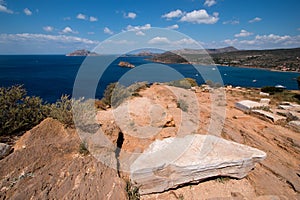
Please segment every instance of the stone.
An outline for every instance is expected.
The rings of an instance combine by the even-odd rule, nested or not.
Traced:
[[[245,112],[248,111],[252,110],[253,109],[259,109],[265,106],[263,106],[263,105],[257,102],[249,100],[242,100],[244,101],[240,101],[236,103],[235,104],[235,108],[236,108]]]
[[[252,110],[252,113],[258,116],[263,119],[269,120],[275,124],[281,124],[286,122],[286,117],[275,114],[262,110]]]
[[[259,92],[260,96],[269,96],[269,93],[260,92],[260,94]]]
[[[0,143],[0,159],[1,159],[7,156],[11,151],[11,146],[4,143]]]
[[[269,106],[271,100],[267,98],[263,98],[261,99],[260,100],[260,104],[264,106]]]
[[[130,176],[131,180],[139,189],[140,194],[149,194],[162,192],[189,183],[197,183],[210,177],[225,176],[241,179],[245,177],[248,173],[248,172],[254,168],[256,163],[266,159],[266,153],[257,149],[220,138],[215,136],[194,134],[179,138],[168,138],[160,141],[158,140],[154,141],[132,164],[130,168]]]
[[[290,121],[288,124],[288,126],[295,130],[296,131],[300,132],[300,121]]]

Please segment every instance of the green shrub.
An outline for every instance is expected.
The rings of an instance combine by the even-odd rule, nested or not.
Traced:
[[[181,109],[182,111],[187,112],[188,110],[188,105],[183,99],[179,99],[177,103],[177,107]]]
[[[73,127],[74,125],[72,109],[73,100],[68,97],[70,96],[66,95],[62,95],[60,99],[55,103],[51,104],[49,107],[49,112],[48,116],[58,120],[66,126],[69,127]]]
[[[79,153],[85,156],[89,154],[89,151],[87,147],[87,143],[86,142],[82,142],[81,144],[80,142],[79,149]]]
[[[184,79],[172,81],[165,83],[170,86],[178,87],[186,89],[190,89],[190,88],[198,85],[195,79],[189,78],[184,78]]]
[[[138,82],[126,87],[118,83],[112,83],[108,85],[104,92],[103,98],[100,100],[107,105],[114,107],[118,107],[122,102],[131,96],[139,96],[138,93],[140,90],[145,88],[148,87],[148,83],[146,82]]]
[[[126,180],[126,187],[125,189],[127,193],[128,199],[129,200],[138,200],[140,199],[139,188],[135,186],[133,186],[131,182],[128,180]]]
[[[283,92],[283,89],[281,88],[277,88],[273,86],[264,86],[266,87],[262,87],[261,90],[263,92],[268,93],[272,95],[276,93]]]
[[[44,105],[42,100],[38,97],[32,97],[26,96],[27,93],[23,86],[18,85],[6,88],[2,87],[0,89],[0,135],[6,135],[17,134],[25,131],[30,129],[42,121],[46,117],[47,113],[47,109]]]

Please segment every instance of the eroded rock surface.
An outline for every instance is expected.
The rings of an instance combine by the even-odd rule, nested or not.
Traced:
[[[209,135],[194,135],[189,135],[182,138],[168,138],[161,141],[154,141],[145,152],[140,156],[135,161],[131,166],[131,179],[140,189],[140,194],[147,194],[161,192],[165,191],[171,188],[175,188],[186,183],[196,183],[207,178],[219,176],[227,176],[237,178],[242,178],[246,176],[249,171],[255,167],[255,163],[262,161],[266,158],[266,153],[257,149]]]

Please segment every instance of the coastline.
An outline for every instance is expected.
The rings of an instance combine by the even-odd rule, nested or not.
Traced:
[[[214,64],[215,66],[226,67],[230,67],[243,68],[256,69],[260,69],[269,71],[280,72],[287,72],[296,73],[300,74],[300,71],[284,71],[270,68],[266,68],[258,66],[253,66],[237,65],[239,66],[235,65],[231,65],[219,64]],[[205,65],[197,63],[191,63],[187,62],[181,63],[171,62],[167,62],[160,60],[158,61],[150,59],[144,59],[150,61],[157,63],[168,64],[178,64],[182,65],[186,64],[197,65],[201,65],[205,66]]]

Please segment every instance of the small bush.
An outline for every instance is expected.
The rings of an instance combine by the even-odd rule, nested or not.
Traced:
[[[89,151],[87,147],[87,143],[86,142],[82,142],[81,144],[80,142],[79,149],[79,153],[85,156],[89,154]]]
[[[179,99],[177,103],[177,107],[181,109],[182,111],[187,112],[188,110],[188,105],[183,99]]]
[[[47,114],[47,107],[43,103],[42,99],[38,97],[30,97],[26,96],[27,93],[23,86],[18,85],[6,88],[2,87],[0,89],[0,135],[8,135],[21,133],[32,128],[45,118]]]
[[[266,86],[261,88],[261,92],[268,93],[272,95],[276,93],[283,92],[283,89],[281,88],[277,88],[273,86]]]
[[[72,110],[72,108],[73,100],[70,99],[68,95],[62,95],[60,100],[59,100],[55,103],[50,105],[49,108],[49,114],[48,116],[58,120],[66,126],[69,127],[73,127],[74,125]]]
[[[135,186],[133,186],[131,182],[128,180],[126,180],[126,186],[125,190],[126,190],[128,196],[128,200],[138,200],[140,199],[139,188]]]
[[[104,97],[100,100],[107,105],[114,107],[118,107],[122,102],[131,96],[139,96],[138,93],[140,90],[145,88],[148,87],[148,83],[146,82],[138,82],[126,87],[118,83],[112,83],[108,85],[104,92]]]
[[[165,83],[170,86],[178,87],[186,89],[190,89],[190,88],[198,85],[195,79],[189,78],[184,78],[184,79],[172,81],[170,82]]]

